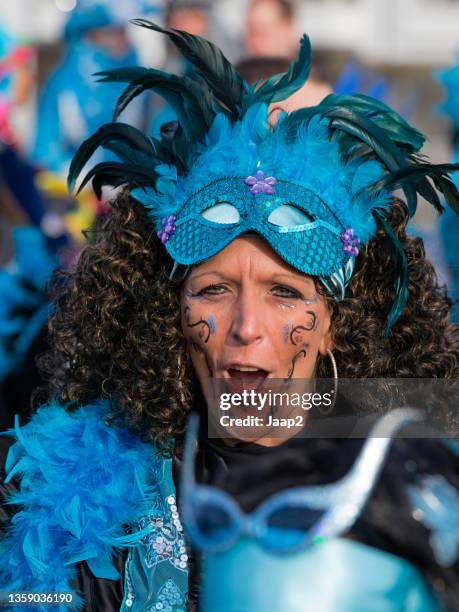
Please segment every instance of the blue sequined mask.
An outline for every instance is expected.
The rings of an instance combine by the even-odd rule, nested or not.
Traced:
[[[282,118],[278,123],[276,130],[269,128],[267,121],[267,106],[261,105],[249,113],[245,120],[233,126],[222,117],[217,118],[208,135],[206,147],[197,148],[193,168],[187,177],[179,177],[165,165],[160,168],[161,178],[157,190],[145,188],[134,189],[131,194],[146,206],[155,220],[158,236],[176,264],[193,265],[212,257],[240,235],[253,232],[264,238],[282,259],[303,273],[320,277],[326,283],[335,280],[332,292],[336,297],[344,297],[344,285],[350,278],[360,242],[365,242],[376,232],[376,225],[368,210],[387,207],[389,198],[384,192],[375,197],[361,197],[362,190],[381,176],[381,167],[373,162],[342,164],[337,143],[331,141],[324,122],[313,120],[294,142],[289,142],[282,130]]]
[[[346,258],[340,237],[345,228],[320,197],[304,187],[277,180],[274,194],[252,194],[245,182],[245,177],[233,177],[217,180],[187,200],[175,222],[176,229],[167,242],[166,248],[174,260],[183,264],[193,264],[216,254],[237,237],[247,232],[253,231],[265,238],[284,260],[302,271],[317,275],[329,275],[344,265]]]

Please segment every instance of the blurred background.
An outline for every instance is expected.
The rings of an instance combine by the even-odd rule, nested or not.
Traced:
[[[110,121],[115,99],[124,86],[116,84],[98,84],[92,75],[97,71],[139,64],[180,72],[188,70],[161,35],[128,24],[129,18],[142,17],[207,37],[219,45],[249,83],[285,70],[295,54],[302,31],[310,35],[314,52],[310,82],[282,106],[286,110],[317,103],[332,90],[343,94],[364,93],[389,103],[429,138],[425,152],[437,163],[459,159],[459,0],[174,0],[0,0],[0,402],[19,413],[31,391],[23,382],[26,371],[30,389],[37,383],[33,357],[47,346],[43,323],[50,309],[45,287],[52,268],[73,266],[85,240],[82,232],[107,210],[107,202],[97,200],[88,188],[77,199],[67,193],[65,179],[69,163],[79,144],[105,122]],[[459,297],[459,221],[448,212],[441,221],[429,205],[420,205],[410,231],[421,236],[441,278],[455,299]],[[143,94],[121,118],[156,136],[160,125],[174,116],[155,95]],[[452,317],[459,322],[457,306]]]

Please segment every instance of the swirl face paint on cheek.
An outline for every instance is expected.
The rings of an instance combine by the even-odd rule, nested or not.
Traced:
[[[294,356],[292,360],[291,365],[287,373],[287,378],[292,378],[294,371],[296,362],[300,357],[305,358],[306,358],[307,354],[307,349],[309,348],[309,344],[305,342],[304,342],[300,351],[297,352]]]
[[[283,326],[283,333],[284,341],[288,341],[295,347],[301,346],[300,350],[294,354],[287,374],[287,378],[292,378],[297,360],[301,358],[305,359],[307,355],[307,350],[310,345],[305,339],[304,334],[308,332],[314,332],[318,329],[319,321],[318,317],[313,310],[305,310],[310,320],[304,324],[294,325],[290,323]],[[313,294],[315,295],[306,300],[301,300],[304,305],[317,304],[318,300],[317,294]]]
[[[302,332],[306,331],[310,331],[311,328],[305,327],[307,326],[298,325],[294,327],[293,327],[290,332],[289,337],[291,343],[296,346],[303,340]]]
[[[202,325],[206,326],[208,331],[207,336],[204,342],[207,342],[210,336],[216,334],[216,322],[214,316],[210,313],[205,319],[201,318],[194,323],[190,323],[190,311],[191,309],[189,305],[186,305],[184,311],[185,321],[188,327],[193,327],[198,325]],[[191,299],[198,302],[204,302],[204,296],[193,294],[191,290],[187,289],[185,293],[185,299],[188,303]],[[200,339],[204,335],[202,331],[199,333]]]
[[[192,321],[191,308],[188,304],[184,309],[184,316],[185,324],[189,331],[192,335],[188,336],[187,341],[188,346],[196,353],[200,354],[204,357],[210,378],[213,376],[213,371],[209,361],[207,353],[204,346],[208,343],[210,337],[216,333],[216,324],[215,319],[210,313],[206,318],[200,317],[197,321]],[[186,295],[187,300],[193,296]]]
[[[188,346],[192,349],[197,353],[203,356],[208,370],[208,374],[212,379],[213,375],[213,371],[207,355],[203,348],[195,341],[191,338],[188,338],[187,341]]]
[[[311,320],[306,327],[307,332],[308,331],[316,331],[319,322],[315,312],[309,310],[305,312],[307,313],[306,314],[310,315],[311,319]]]
[[[206,343],[208,342],[209,338],[212,333],[211,326],[208,321],[201,318],[197,321],[193,322],[190,321],[190,307],[186,305],[184,312],[185,322],[188,328],[193,328],[201,325],[201,328],[198,332],[199,339]],[[212,317],[212,321],[215,329],[215,323]]]

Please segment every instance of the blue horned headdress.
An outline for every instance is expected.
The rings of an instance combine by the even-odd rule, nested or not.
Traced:
[[[405,192],[409,216],[414,215],[419,193],[439,211],[444,211],[437,191],[443,194],[448,204],[459,213],[459,194],[448,174],[459,166],[427,164],[419,154],[425,138],[385,104],[363,95],[329,95],[318,106],[303,108],[281,116],[274,126],[270,123],[269,104],[284,100],[305,84],[311,65],[311,46],[306,34],[301,41],[299,55],[286,72],[249,87],[217,47],[205,40],[182,31],[164,29],[146,20],[136,19],[135,24],[166,34],[192,67],[182,78],[153,68],[134,67],[97,73],[102,81],[129,83],[117,102],[113,122],[103,126],[80,147],[70,167],[69,188],[75,188],[76,179],[99,145],[115,154],[120,161],[98,163],[83,179],[80,189],[90,181],[99,198],[103,185],[128,185],[132,196],[145,206],[160,238],[176,266],[197,264],[214,255],[240,235],[251,231],[261,235],[286,262],[305,274],[317,276],[336,299],[343,299],[360,247],[370,241],[379,227],[389,239],[394,263],[395,298],[385,329],[387,335],[408,300],[408,273],[405,253],[387,218],[394,190],[401,188]],[[154,90],[174,109],[178,121],[163,125],[161,139],[149,138],[131,126],[115,121],[128,104],[145,90]]]

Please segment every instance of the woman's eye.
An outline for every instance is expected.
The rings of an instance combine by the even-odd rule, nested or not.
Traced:
[[[271,289],[273,294],[279,297],[297,299],[301,299],[302,297],[301,293],[296,290],[289,287],[280,285],[276,285]]]
[[[212,295],[220,295],[226,291],[226,287],[222,285],[209,285],[200,290],[196,293],[194,295],[198,297],[199,296]]]

